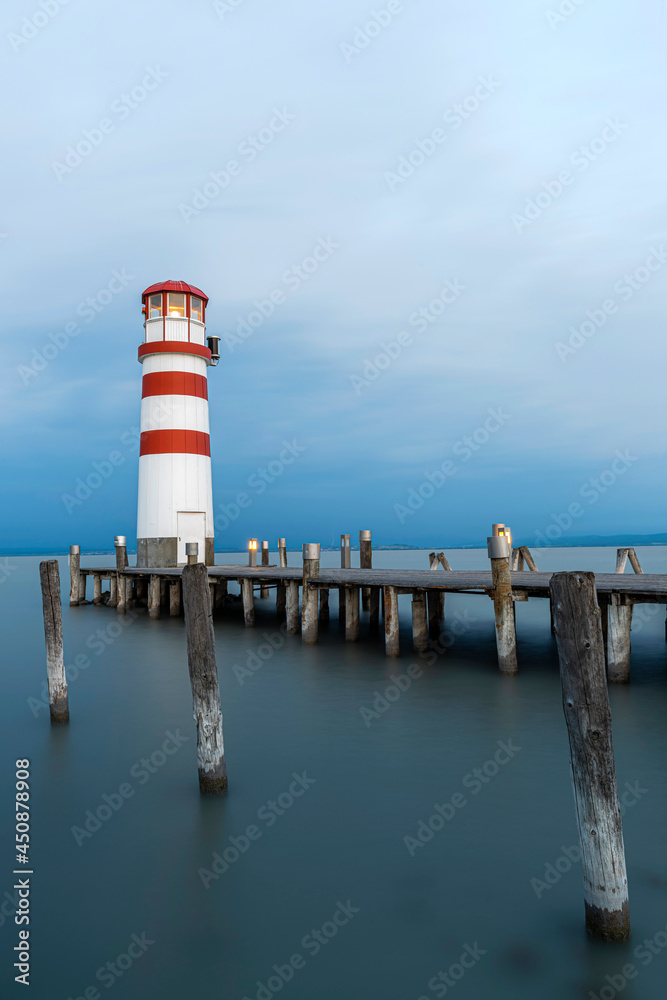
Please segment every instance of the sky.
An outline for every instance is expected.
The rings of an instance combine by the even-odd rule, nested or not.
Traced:
[[[0,13],[5,154],[0,162],[0,261],[4,299],[0,382],[3,450],[0,549],[110,549],[115,533],[135,541],[143,289],[158,280],[186,280],[208,294],[207,333],[222,336],[220,365],[208,371],[216,547],[233,548],[251,537],[331,544],[341,534],[371,528],[375,544],[482,545],[494,521],[506,522],[526,545],[584,535],[664,532],[667,239],[664,191],[667,17],[662,0],[518,0],[508,6],[493,0],[321,0],[200,2],[7,0]]]

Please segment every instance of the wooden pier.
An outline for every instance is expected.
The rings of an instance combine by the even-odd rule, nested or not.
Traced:
[[[221,614],[235,598],[228,594],[229,582],[238,584],[246,628],[255,626],[255,597],[265,598],[273,588],[276,592],[276,614],[292,635],[300,632],[305,643],[317,643],[319,625],[329,621],[329,592],[339,592],[339,616],[346,641],[357,641],[360,633],[360,606],[368,611],[369,632],[378,632],[381,603],[386,653],[391,656],[399,655],[399,595],[411,595],[413,647],[418,654],[440,636],[443,626],[446,593],[486,596],[494,602],[500,672],[517,672],[514,603],[537,599],[550,600],[551,572],[539,572],[526,546],[503,555],[502,538],[489,538],[490,570],[452,570],[443,552],[430,554],[430,569],[350,568],[349,536],[342,536],[341,563],[347,568],[321,568],[318,545],[305,545],[302,565],[289,567],[284,539],[279,539],[279,565],[268,565],[268,544],[262,544],[262,565],[223,565],[206,567],[214,614]],[[181,576],[183,567],[149,568],[128,566],[122,535],[115,566],[81,568],[78,546],[72,546],[70,604],[91,603],[86,598],[88,576],[93,578],[92,603],[113,606],[122,614],[132,605],[146,605],[150,618],[182,615]],[[594,574],[595,589],[602,616],[609,680],[623,683],[629,679],[631,612],[635,604],[667,604],[667,574],[644,574],[633,549],[619,549],[616,572]],[[628,557],[635,573],[623,573]],[[366,563],[370,562],[368,547],[363,555]],[[102,591],[104,581],[109,581],[109,591]]]

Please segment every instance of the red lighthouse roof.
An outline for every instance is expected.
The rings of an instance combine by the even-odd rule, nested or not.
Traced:
[[[197,287],[181,281],[168,280],[163,282],[156,283],[148,287],[142,294],[142,301],[149,295],[164,291],[169,291],[193,294],[201,298],[207,303],[209,298]]]

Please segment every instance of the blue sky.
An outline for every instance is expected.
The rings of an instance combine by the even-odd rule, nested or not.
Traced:
[[[4,455],[0,547],[109,547],[116,532],[135,537],[142,289],[168,277],[193,282],[209,294],[208,332],[223,336],[221,364],[209,372],[216,541],[221,547],[285,534],[292,545],[371,527],[376,542],[449,545],[485,539],[492,521],[506,521],[523,540],[571,518],[565,535],[664,531],[666,215],[664,201],[664,49],[667,19],[660,0],[635,3],[564,0],[368,3],[363,0],[207,3],[27,0],[2,5],[2,75],[6,95],[0,243],[4,300],[2,394]],[[73,505],[76,487],[101,468],[88,495]],[[284,442],[293,444],[295,461],[281,464]],[[239,492],[251,501],[235,514]]]

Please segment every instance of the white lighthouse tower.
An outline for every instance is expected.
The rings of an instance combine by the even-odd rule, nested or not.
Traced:
[[[167,281],[152,285],[142,293],[145,341],[139,348],[138,357],[143,366],[137,526],[137,566],[167,567],[186,564],[185,546],[188,541],[199,543],[199,559],[209,565],[214,562],[214,537],[207,378],[208,365],[217,364],[219,337],[206,337],[205,316],[208,298],[200,289],[181,281]]]

